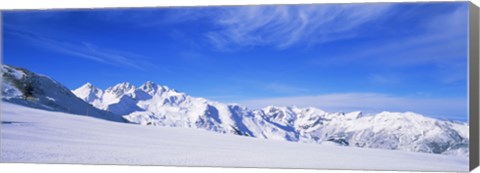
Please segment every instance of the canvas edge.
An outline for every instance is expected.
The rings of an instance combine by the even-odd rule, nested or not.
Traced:
[[[480,135],[480,131],[479,127],[480,121],[479,115],[480,111],[479,100],[480,97],[479,90],[480,81],[479,60],[479,9],[474,3],[470,2],[469,9],[469,46],[468,50],[469,58],[469,131],[470,135],[469,146],[469,166],[471,171],[480,165],[479,159],[480,151],[479,152]]]

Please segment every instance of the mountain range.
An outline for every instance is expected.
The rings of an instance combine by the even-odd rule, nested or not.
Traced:
[[[142,125],[162,126],[180,128],[192,128],[221,133],[238,135],[273,140],[280,140],[294,142],[328,144],[356,147],[360,147],[455,155],[463,155],[468,156],[468,146],[469,140],[468,123],[435,119],[412,112],[384,112],[365,116],[361,111],[347,113],[339,112],[327,112],[318,108],[312,107],[303,108],[270,106],[260,109],[252,109],[236,104],[226,104],[198,97],[194,97],[171,88],[148,81],[138,87],[127,82],[121,83],[103,90],[89,83],[71,91],[60,83],[48,77],[31,72],[25,69],[3,65],[2,98],[5,101],[37,108],[105,119],[111,121],[132,123]]]

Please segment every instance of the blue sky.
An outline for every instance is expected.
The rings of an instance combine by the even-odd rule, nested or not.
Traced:
[[[362,110],[366,112],[395,111],[412,111],[439,118],[467,120],[467,80],[468,2],[451,3],[392,3],[332,5],[250,6],[173,8],[71,10],[8,11],[3,13],[4,63],[29,69],[35,72],[47,75],[74,89],[89,81],[103,89],[121,82],[128,81],[138,86],[149,80],[192,95],[223,102],[235,102],[254,108],[270,105],[280,105],[314,106],[329,111],[345,111]]]

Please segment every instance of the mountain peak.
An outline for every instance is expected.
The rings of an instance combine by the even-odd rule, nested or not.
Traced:
[[[82,86],[84,86],[89,88],[93,88],[93,84],[92,84],[89,82],[87,82],[87,83]]]
[[[142,90],[150,94],[156,93],[157,92],[174,91],[176,92],[176,90],[172,90],[170,89],[166,86],[159,85],[151,81],[147,81],[139,87]]]
[[[88,82],[78,88],[73,91],[89,90],[89,91],[97,89],[92,83]]]
[[[116,85],[118,85],[130,87],[131,87],[134,85],[128,82],[123,82],[119,84]]]
[[[158,87],[158,85],[151,81],[147,81],[139,87],[141,88],[141,89],[148,92],[149,91],[156,91]]]
[[[124,82],[120,83],[114,86],[113,88],[114,90],[117,89],[130,89],[135,88],[135,86],[128,82]]]
[[[114,93],[118,96],[125,94],[123,93],[128,93],[133,91],[137,88],[136,87],[128,82],[123,82],[118,84],[113,87],[109,87],[106,91],[106,92],[110,92]]]
[[[364,116],[362,111],[355,111],[353,112],[352,112],[344,114],[344,116],[348,119],[356,119],[360,118]]]
[[[99,98],[103,93],[103,91],[101,89],[97,88],[92,84],[89,82],[86,83],[80,87],[72,91],[76,96],[87,102],[92,101]]]
[[[146,81],[143,85],[147,86],[151,86],[156,85],[154,82],[150,81]]]

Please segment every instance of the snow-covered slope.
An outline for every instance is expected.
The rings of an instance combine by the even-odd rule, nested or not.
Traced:
[[[103,110],[98,109],[80,99],[67,88],[58,82],[48,77],[31,72],[25,69],[3,65],[2,66],[2,87],[1,98],[6,101],[31,107],[48,110],[67,112],[74,114],[90,116],[114,121],[125,122],[122,117]]]
[[[278,107],[272,106],[257,110],[253,110],[237,105],[225,104],[200,98],[193,97],[170,88],[149,82],[138,87],[125,83],[118,84],[103,91],[88,83],[73,91],[80,98],[100,109],[107,110],[123,116],[131,122],[146,125],[152,125],[172,127],[183,127],[203,129],[223,133],[229,133],[268,139],[314,143],[332,142],[340,145],[358,147],[376,148],[409,151],[456,155],[468,155],[468,124],[434,119],[410,112],[399,113],[395,112],[384,112],[374,115],[365,116],[360,112],[343,113],[339,112],[335,113],[326,112],[317,108]]]
[[[83,116],[75,116],[71,114],[34,109],[9,103],[1,103],[0,162],[62,163],[114,164],[207,166],[264,167],[289,168],[353,169],[384,170],[427,171],[449,171],[464,172],[468,171],[468,158],[461,156],[455,156],[362,148],[344,147],[322,144],[314,144],[298,143],[252,138],[214,133],[186,128],[174,128],[143,126],[125,123],[119,123]]]

